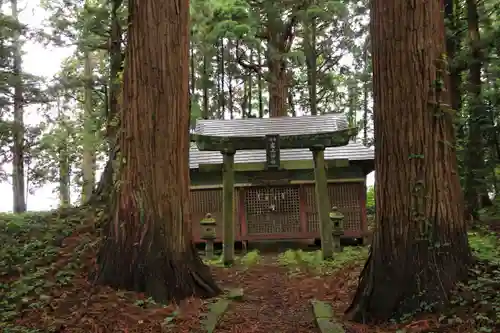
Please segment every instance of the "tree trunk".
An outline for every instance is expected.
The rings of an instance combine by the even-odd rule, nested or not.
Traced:
[[[288,110],[287,111],[288,90],[287,86],[288,76],[285,61],[281,59],[281,55],[274,54],[270,51],[268,52],[269,74],[268,82],[269,96],[269,111],[270,117],[274,117],[287,116]]]
[[[119,185],[112,196],[111,213],[112,220],[105,225],[107,235],[98,255],[99,272],[96,282],[116,288],[143,292],[160,302],[177,301],[190,296],[209,297],[217,295],[220,291],[210,276],[210,272],[198,256],[191,239],[191,228],[189,214],[189,168],[188,159],[189,143],[188,130],[189,126],[188,93],[189,58],[188,1],[139,0],[130,0],[127,58],[124,76],[124,100],[121,115],[120,156]]]
[[[460,112],[462,107],[462,78],[461,78],[463,70],[462,65],[457,60],[458,53],[460,50],[462,32],[460,32],[461,28],[458,23],[459,18],[456,13],[461,8],[456,8],[455,4],[456,0],[445,0],[445,15],[447,22],[447,27],[450,33],[447,34],[446,43],[446,49],[450,62],[450,90],[451,106],[456,112]]]
[[[203,53],[203,57],[202,78],[202,91],[203,96],[202,119],[209,119],[210,110],[209,107],[209,87],[210,83],[209,68],[211,60],[211,57],[207,54],[207,50],[206,49]]]
[[[369,109],[369,98],[371,79],[370,57],[369,54],[369,36],[365,40],[363,47],[363,67],[364,65],[363,73],[363,78],[362,82],[363,86],[363,145],[369,146],[368,134],[369,120],[368,122],[370,110]]]
[[[59,176],[59,189],[58,187],[59,195],[60,207],[70,207],[70,199],[71,167],[69,149],[67,140],[60,140],[58,143],[59,147],[58,148]],[[64,115],[62,106],[60,104],[60,97],[57,101],[58,111],[58,123],[66,135],[66,137],[69,137],[68,126],[65,115]]]
[[[263,76],[260,70],[257,75],[258,91],[259,114],[259,118],[263,118],[264,116],[264,110],[263,89]],[[263,65],[262,64],[262,48],[260,42],[257,47],[257,61],[259,66]]]
[[[110,69],[109,74],[109,86],[108,105],[106,121],[106,139],[108,143],[108,158],[110,158],[113,152],[118,128],[119,128],[120,91],[121,87],[121,81],[119,75],[122,69],[124,57],[122,50],[122,28],[120,24],[119,15],[118,11],[122,5],[122,0],[111,0],[111,26],[110,37],[111,39],[109,53],[109,65]]]
[[[357,111],[359,110],[358,89],[357,85],[357,81],[353,80],[349,80],[347,84],[347,99],[348,97],[347,105],[348,103],[347,119],[350,127],[357,127]]]
[[[14,39],[14,63],[13,67],[14,85],[14,95],[13,112],[14,116],[13,129],[13,142],[12,155],[13,153],[12,167],[13,213],[22,213],[26,211],[25,184],[24,157],[24,135],[25,131],[24,124],[23,95],[23,83],[21,65],[22,61],[21,52],[20,35],[16,28]],[[11,0],[12,19],[18,20],[18,9],[17,0]]]
[[[226,66],[226,67],[228,71],[227,75],[228,87],[228,101],[229,119],[234,119],[234,97],[233,82],[233,74],[232,69],[230,65],[231,59],[231,52],[233,48],[233,44],[231,39],[228,39],[227,46],[227,56],[228,66]]]
[[[308,94],[308,98],[310,109],[311,115],[318,115],[317,104],[317,58],[316,35],[316,18],[311,18],[306,20],[305,25],[304,42],[305,54],[307,70]]]
[[[458,178],[456,154],[454,148],[453,116],[449,110],[449,95],[442,87],[448,83],[443,55],[445,51],[445,38],[442,2],[428,0],[422,1],[372,0],[371,25],[374,91],[374,109],[375,138],[384,138],[375,140],[376,190],[376,229],[369,258],[361,274],[358,288],[351,305],[347,311],[347,317],[356,321],[387,320],[392,317],[419,310],[421,302],[438,306],[446,302],[451,291],[457,282],[466,279],[471,258],[463,212],[463,199]]]
[[[468,135],[465,156],[465,184],[464,188],[466,204],[466,216],[472,216],[475,220],[479,219],[478,211],[481,207],[480,196],[486,193],[485,177],[484,144],[482,134],[482,126],[488,121],[485,117],[485,110],[481,94],[482,89],[481,84],[482,52],[480,43],[479,22],[476,0],[467,0],[467,17],[470,49],[471,55],[469,62],[468,89],[470,97],[470,114],[468,122]]]
[[[191,41],[189,50],[190,50],[190,58],[189,56],[190,62],[190,92],[191,98],[194,98],[196,91],[196,63],[195,54],[194,49],[195,51],[195,45],[193,41],[192,41]],[[192,36],[193,34],[191,31],[191,39],[192,40]]]
[[[217,119],[225,119],[225,114],[226,110],[225,105],[226,100],[225,99],[225,67],[224,44],[224,38],[222,38],[221,37],[219,46],[220,48],[219,52],[220,52],[219,64],[218,65],[219,69],[220,89],[218,97],[219,111],[218,116],[217,114]]]
[[[63,143],[59,149],[59,197],[60,207],[66,207],[70,206],[71,202],[70,194],[71,172],[70,163],[67,144]]]
[[[91,54],[88,50],[84,50],[84,80],[85,84],[84,91],[84,97],[83,142],[82,171],[82,194],[81,199],[82,203],[88,201],[92,194],[95,184],[95,173],[96,169],[95,158],[96,151],[95,142],[96,129],[94,123],[95,122],[93,110],[93,100],[92,96],[93,92],[92,69],[92,63]]]
[[[118,147],[117,142],[117,134],[120,127],[121,95],[121,81],[119,76],[122,69],[124,58],[121,45],[122,41],[122,28],[120,24],[119,16],[118,12],[123,3],[122,0],[111,0],[111,40],[109,52],[109,56],[110,68],[108,82],[109,88],[108,101],[108,105],[106,117],[106,139],[108,142],[108,161],[97,185],[86,204],[93,205],[106,201],[112,193],[114,182],[113,178],[117,164],[116,157]]]
[[[248,102],[247,109],[246,113],[248,118],[253,117],[252,113],[253,103],[252,105],[253,97],[253,93],[252,95],[253,89],[253,84],[252,71],[248,71],[247,77],[246,80],[248,87]],[[250,55],[249,57],[250,63],[253,63],[253,49],[250,50]]]
[[[95,190],[92,195],[86,203],[87,205],[94,206],[102,206],[109,202],[109,198],[114,194],[114,187],[115,183],[114,178],[117,170],[116,165],[118,162],[116,159],[119,152],[119,146],[115,139],[115,147],[111,150],[110,155],[108,159],[104,169],[102,173],[98,184]]]
[[[294,101],[294,91],[293,86],[288,89],[288,102],[290,113],[290,114],[292,117],[296,117],[297,115],[296,109]],[[290,72],[289,75],[291,76],[294,74]]]

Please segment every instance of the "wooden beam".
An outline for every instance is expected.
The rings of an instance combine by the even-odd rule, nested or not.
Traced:
[[[281,165],[280,170],[309,170],[314,168],[314,162],[311,160],[289,160],[285,161],[281,161]],[[249,162],[247,163],[234,163],[234,172],[257,171],[266,171],[266,162]],[[349,165],[349,159],[334,159],[332,160],[326,160],[325,164],[327,168],[348,167]],[[200,172],[208,172],[221,171],[223,168],[223,163],[218,163],[214,164],[199,164],[199,168]]]
[[[333,258],[333,249],[332,228],[329,217],[329,213],[330,209],[329,204],[330,203],[327,184],[327,177],[324,158],[324,147],[315,147],[311,149],[313,155],[315,180],[315,196],[317,205],[317,209],[320,222],[320,226],[321,244],[323,259],[329,259]]]
[[[329,184],[340,183],[361,183],[366,180],[363,178],[341,178],[337,179],[330,179],[326,182]],[[209,184],[205,185],[191,185],[189,190],[199,190],[218,189],[222,189],[224,185],[220,184]],[[288,183],[291,185],[313,185],[315,180],[292,180]],[[249,183],[235,183],[235,187],[253,187],[258,185]]]
[[[226,151],[222,153],[223,155],[223,265],[229,265],[233,264],[235,255],[234,245],[235,241],[234,218],[234,159],[235,151]]]
[[[314,146],[333,147],[344,146],[348,144],[349,140],[357,134],[357,128],[350,128],[342,130],[314,134],[290,135],[280,136],[280,149],[310,148]],[[197,134],[191,134],[191,141],[195,142],[200,151],[249,150],[253,150],[266,149],[266,142],[265,137],[247,136],[228,136],[230,137]]]

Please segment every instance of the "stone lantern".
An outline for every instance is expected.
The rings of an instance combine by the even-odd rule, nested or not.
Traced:
[[[341,252],[342,248],[340,243],[340,239],[344,234],[344,215],[340,212],[336,206],[333,206],[329,215],[332,227],[332,231],[334,250],[336,252]]]
[[[200,222],[200,232],[201,236],[200,238],[206,241],[205,248],[205,252],[207,259],[212,259],[214,252],[214,241],[216,238],[216,221],[209,212],[204,217]]]

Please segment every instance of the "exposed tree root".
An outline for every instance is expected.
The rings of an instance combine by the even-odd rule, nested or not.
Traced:
[[[346,317],[351,320],[363,323],[385,321],[405,315],[425,311],[441,310],[448,302],[450,293],[458,282],[464,281],[468,277],[469,257],[467,244],[457,244],[445,247],[433,247],[427,240],[418,241],[414,240],[405,253],[391,257],[384,257],[384,253],[391,253],[378,248],[375,242],[368,259],[360,276],[358,288],[352,303],[346,312]],[[457,243],[461,243],[468,240],[463,237],[457,237]],[[457,252],[457,249],[465,249],[463,253]]]
[[[215,283],[211,275],[209,267],[204,264],[197,254],[194,245],[190,243],[186,245],[187,250],[180,252],[161,236],[165,230],[156,230],[147,233],[145,240],[141,245],[128,239],[127,236],[119,241],[112,237],[106,237],[103,241],[97,260],[99,271],[94,273],[96,284],[107,285],[116,289],[124,289],[144,293],[158,302],[167,303],[173,301],[177,302],[189,297],[209,298],[218,295],[221,291]],[[109,228],[114,228],[112,223],[107,223],[107,235],[111,235]],[[128,221],[124,223],[134,223]]]

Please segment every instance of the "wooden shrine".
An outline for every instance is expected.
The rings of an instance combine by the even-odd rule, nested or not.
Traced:
[[[339,113],[319,116],[226,120],[199,120],[191,139],[193,143],[190,151],[192,220],[195,225],[198,215],[212,213],[218,221],[218,236],[222,230],[224,263],[231,263],[234,257],[234,244],[236,240],[295,238],[316,238],[320,236],[325,257],[332,256],[331,228],[329,221],[329,214],[332,203],[348,214],[358,215],[359,226],[353,235],[361,238],[366,230],[366,219],[363,200],[365,193],[364,181],[366,174],[373,170],[373,151],[359,144],[350,142],[356,134],[356,129],[348,128],[346,118]],[[357,209],[343,205],[339,196],[331,192],[332,184],[350,184],[356,184]],[[251,219],[257,225],[273,226],[274,230],[260,230],[255,233],[249,232]],[[215,204],[217,193],[222,187],[222,209]],[[308,221],[308,214],[315,217],[315,221]],[[316,230],[309,228],[314,222]],[[213,191],[212,195],[206,195],[207,191]],[[354,194],[346,192],[346,198]],[[205,196],[200,195],[205,190]],[[351,149],[354,153],[348,154]]]

